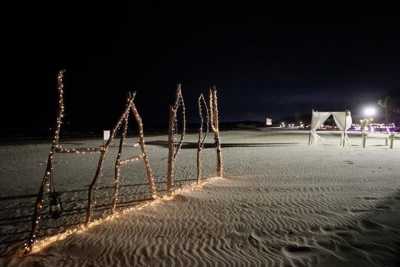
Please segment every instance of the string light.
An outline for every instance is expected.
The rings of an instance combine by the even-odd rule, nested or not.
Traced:
[[[204,144],[206,139],[209,132],[209,113],[208,109],[207,104],[203,95],[204,94],[201,94],[198,99],[198,107],[200,122],[199,132],[198,137],[197,158],[197,182],[198,184],[200,180],[202,175],[201,160],[201,153],[204,147]],[[206,114],[206,119],[205,123],[204,123],[203,110],[203,106]],[[204,134],[203,129],[203,125],[205,124],[206,125],[206,131]]]
[[[212,86],[214,87],[209,89],[209,104],[211,112],[210,113],[210,122],[211,128],[214,133],[214,139],[216,147],[217,153],[217,175],[221,177],[223,177],[223,164],[222,151],[220,139],[219,124],[218,100],[217,95],[217,90],[215,86]]]
[[[120,179],[121,167],[120,163],[121,164],[120,160],[122,152],[122,147],[127,134],[128,123],[129,117],[129,111],[128,113],[124,112],[124,120],[123,118],[124,123],[122,135],[120,141],[119,148],[115,164],[114,188],[114,189],[112,205],[112,213],[116,212],[115,211],[118,199],[118,195]],[[130,110],[129,109],[131,102],[128,95],[126,110]]]
[[[137,161],[141,159],[143,159],[143,155],[139,156],[134,156],[125,160],[121,160],[119,163],[120,166],[126,165],[126,164]]]
[[[32,226],[30,235],[28,239],[24,244],[24,254],[30,253],[34,244],[37,242],[36,238],[41,216],[39,215],[44,206],[44,193],[55,192],[53,177],[54,169],[53,167],[54,153],[83,154],[100,153],[100,157],[97,166],[96,172],[89,187],[88,194],[88,202],[86,216],[86,225],[90,221],[93,195],[96,190],[95,186],[98,178],[102,173],[103,162],[110,146],[115,136],[123,121],[125,122],[123,134],[123,138],[127,135],[129,112],[132,112],[138,125],[139,131],[139,142],[133,144],[133,148],[140,146],[141,150],[141,155],[132,157],[122,161],[117,158],[116,165],[116,175],[115,179],[117,180],[116,187],[119,183],[120,171],[120,166],[143,159],[147,172],[150,191],[154,199],[157,195],[154,179],[154,176],[151,169],[144,142],[143,123],[134,103],[135,93],[129,95],[127,99],[127,104],[125,110],[112,131],[111,136],[105,145],[93,148],[66,148],[59,144],[61,128],[63,121],[65,109],[64,106],[64,78],[65,70],[58,71],[57,80],[58,102],[58,109],[55,128],[52,140],[52,144],[47,161],[47,165],[38,194],[34,208],[34,213],[32,217]],[[115,193],[115,204],[118,199],[118,187]],[[119,156],[121,155],[123,142],[121,142],[121,149]],[[96,201],[93,202],[95,206]]]
[[[91,148],[66,148],[59,145],[59,146],[56,147],[55,152],[58,153],[71,153],[80,154],[93,153],[98,153],[102,151],[101,147]]]
[[[176,92],[175,104],[172,106],[170,106],[169,119],[168,142],[168,155],[167,178],[167,190],[170,194],[174,185],[175,169],[175,164],[176,158],[182,146],[186,130],[186,124],[185,105],[182,93],[181,84],[178,84]],[[176,143],[176,135],[178,131],[178,118],[177,113],[180,107],[181,109],[182,129],[179,141],[180,142]]]
[[[59,144],[59,139],[60,131],[62,124],[62,119],[64,116],[64,78],[65,70],[58,71],[57,80],[58,102],[58,109],[57,114],[56,125],[53,136],[51,150],[50,148],[47,164],[46,170],[41,183],[34,208],[34,212],[32,218],[32,224],[30,236],[28,240],[24,246],[24,253],[29,253],[36,241],[36,234],[40,221],[40,211],[42,210],[44,201],[44,192],[49,193],[51,189],[55,190],[54,189],[53,179],[52,178],[54,169],[53,168],[53,154],[56,153],[56,148]]]
[[[135,91],[133,94],[129,93],[127,100],[127,104],[125,110],[111,132],[110,137],[102,149],[101,154],[96,172],[94,177],[89,187],[88,194],[88,201],[86,219],[86,224],[90,223],[91,216],[92,204],[92,200],[95,193],[96,189],[94,188],[102,170],[103,162],[109,147],[115,136],[117,131],[120,129],[122,123],[125,122],[127,128],[129,112],[132,112],[138,126],[138,143],[141,149],[143,157],[142,156],[146,170],[147,177],[149,185],[149,189],[154,199],[157,195],[156,188],[154,180],[154,176],[150,165],[145,146],[144,138],[143,125],[141,117],[136,108],[134,100],[136,93]],[[118,197],[118,188],[120,172],[118,169],[120,162],[117,158],[115,169],[116,167],[114,181],[115,181],[114,198],[114,202],[115,204]],[[120,143],[121,153],[122,151],[122,143]]]
[[[121,218],[121,217],[134,211],[138,211],[150,206],[155,207],[161,205],[166,202],[174,199],[177,195],[193,191],[199,190],[205,185],[211,182],[219,179],[221,177],[209,177],[205,182],[204,180],[199,184],[190,184],[183,187],[175,190],[171,195],[166,195],[162,196],[150,201],[145,201],[132,207],[124,209],[115,213],[99,219],[94,220],[86,225],[80,225],[69,229],[62,233],[58,234],[35,241],[35,245],[32,249],[32,253],[37,253],[41,251],[49,246],[55,242],[64,240],[73,234],[81,234],[103,223],[110,222],[114,221]]]
[[[146,148],[144,139],[143,122],[141,117],[134,103],[132,103],[132,105],[130,109],[135,119],[138,126],[138,143],[140,147],[142,154],[142,158],[145,166],[147,179],[148,180],[149,188],[153,198],[157,198],[157,192],[154,179],[154,175],[152,170],[150,166],[150,163],[148,155]]]
[[[103,163],[110,146],[123,123],[123,129],[119,149],[115,163],[114,190],[112,212],[114,213],[118,200],[119,187],[121,172],[121,167],[140,160],[143,160],[145,166],[149,189],[153,199],[160,199],[156,187],[144,139],[143,122],[134,102],[135,93],[129,94],[125,109],[111,132],[110,137],[105,144],[98,147],[94,147],[65,148],[59,142],[61,129],[65,112],[64,103],[64,76],[65,70],[60,70],[57,76],[58,106],[57,116],[52,141],[52,145],[48,156],[47,165],[38,194],[35,205],[34,213],[32,217],[32,226],[31,233],[28,239],[24,244],[24,254],[29,253],[37,242],[37,233],[41,218],[40,213],[44,206],[44,193],[55,193],[54,183],[53,179],[54,173],[53,162],[55,153],[84,154],[100,153],[96,171],[88,190],[88,202],[86,212],[86,228],[97,224],[99,220],[90,223],[91,219],[92,207],[97,204],[94,196],[97,189],[96,185],[98,179],[102,174]],[[182,93],[181,85],[179,84],[176,91],[176,100],[173,106],[170,107],[169,152],[167,178],[167,187],[170,197],[177,191],[171,192],[175,170],[174,166],[176,158],[182,146],[186,131],[186,124],[185,105]],[[198,150],[199,154],[204,147],[204,143],[208,133],[210,124],[214,134],[214,138],[217,149],[217,172],[219,177],[223,176],[222,154],[219,133],[218,107],[216,89],[210,90],[209,109],[203,95],[198,98],[199,114],[201,122],[199,131]],[[122,154],[123,142],[127,134],[128,122],[130,113],[132,114],[138,127],[138,142],[134,143],[132,147],[139,147],[141,151],[140,155],[130,157],[126,159],[121,159]],[[180,137],[178,143],[176,136],[178,132],[178,110],[181,110],[181,128]],[[203,117],[202,104],[206,112],[206,131],[203,135],[204,118]],[[201,168],[198,164],[198,181],[201,177]],[[201,157],[198,154],[198,162]],[[110,217],[117,218],[118,216]]]
[[[173,130],[174,134],[174,142],[175,144],[176,136],[175,136],[178,131],[178,118],[177,114],[180,107],[181,109],[181,113],[182,125],[182,129],[179,142],[176,144],[174,158],[176,158],[178,153],[181,149],[185,135],[186,131],[186,112],[184,98],[183,99],[181,84],[178,84],[176,94],[176,101],[173,108],[175,116],[174,115],[175,122]]]

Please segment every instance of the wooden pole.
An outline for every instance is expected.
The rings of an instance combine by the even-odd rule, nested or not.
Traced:
[[[209,130],[209,114],[206,101],[205,100],[203,94],[201,94],[198,99],[198,108],[200,120],[200,124],[198,137],[197,158],[197,182],[198,184],[202,176],[202,168],[201,153],[204,147],[204,143],[208,134]],[[204,121],[202,105],[203,105],[206,113],[206,131],[204,135],[203,133],[203,127]]]
[[[346,111],[345,114],[345,119],[344,123],[343,136],[342,145],[344,148],[346,144],[346,140],[347,128],[346,130],[347,126],[347,112],[349,111]]]
[[[390,138],[390,149],[393,149],[394,147],[395,134],[393,133],[392,133],[389,138]]]
[[[370,119],[366,118],[366,119],[361,120],[362,134],[362,144],[363,148],[366,148],[366,144],[367,140],[368,132],[366,131],[368,126],[370,122]]]
[[[314,116],[313,117],[314,111],[312,108],[312,115],[310,127],[309,137],[309,141],[308,144],[311,145],[311,144],[312,138],[311,140],[312,136],[312,128]]]
[[[211,108],[210,117],[210,121],[211,129],[213,130],[214,134],[214,138],[217,154],[217,176],[222,177],[223,177],[223,161],[221,144],[220,140],[219,123],[218,104],[217,91],[215,86],[209,91],[210,97],[210,110]]]
[[[177,134],[178,130],[178,111],[180,107],[181,109],[181,117],[182,121],[181,125],[182,129],[180,134],[180,138],[178,144],[176,145],[174,157],[175,158],[180,151],[183,143],[186,131],[186,114],[185,105],[182,93],[181,84],[178,84],[176,92],[176,100],[174,106],[175,114],[174,127],[175,129],[174,134]]]
[[[138,142],[141,150],[146,171],[146,174],[149,186],[149,190],[152,195],[153,199],[157,195],[157,191],[154,179],[154,175],[150,165],[150,162],[145,144],[144,136],[143,123],[142,119],[138,111],[137,110],[135,103],[132,103],[131,108],[131,110],[136,121],[138,126],[139,133],[138,138]]]
[[[196,163],[197,169],[197,182],[198,184],[202,176],[202,168],[201,155],[202,149],[200,141],[202,137],[202,135],[200,131],[199,132],[198,140],[197,155],[196,153],[197,159]],[[201,130],[202,132],[202,129]]]
[[[36,241],[36,235],[39,227],[40,219],[41,219],[40,212],[43,208],[44,204],[44,199],[45,187],[49,192],[49,176],[51,175],[52,169],[52,164],[53,152],[50,152],[48,157],[46,170],[39,189],[39,192],[36,199],[34,208],[34,212],[32,217],[32,221],[30,237],[27,241],[24,246],[24,252],[25,254],[29,253],[32,249],[32,247]]]
[[[387,128],[386,130],[386,134],[387,134],[385,138],[385,146],[389,146],[390,140],[390,136],[391,134],[389,130]]]
[[[123,131],[121,135],[118,152],[117,157],[115,162],[114,171],[115,172],[114,177],[114,187],[113,191],[112,208],[112,213],[114,213],[115,212],[118,200],[119,189],[120,181],[120,161],[122,153],[123,145],[125,138],[126,138],[128,125],[129,113],[125,117],[124,122]]]
[[[170,106],[169,111],[169,120],[168,141],[168,158],[167,179],[166,178],[167,185],[167,191],[169,192],[172,190],[173,186],[173,179],[172,177],[174,173],[175,165],[175,157],[174,159],[175,151],[175,143],[174,145],[175,139],[175,135],[174,131],[175,129],[176,111],[174,107]]]
[[[53,183],[53,163],[54,155],[56,150],[59,145],[59,140],[61,128],[63,122],[64,112],[64,78],[65,70],[59,70],[57,77],[58,105],[56,124],[53,135],[52,141],[52,145],[48,156],[47,165],[39,190],[35,203],[34,208],[34,212],[32,218],[32,222],[30,235],[27,241],[24,246],[24,252],[25,254],[29,253],[32,249],[32,247],[36,241],[36,236],[41,218],[40,213],[43,208],[44,204],[44,198],[45,188],[48,193],[50,191],[50,187],[54,187]]]
[[[174,105],[169,107],[169,119],[168,142],[168,149],[169,147],[168,156],[168,161],[166,183],[167,181],[167,191],[171,192],[174,186],[175,174],[175,164],[176,158],[181,149],[185,135],[186,129],[185,105],[183,97],[181,88],[181,84],[178,84],[176,92],[175,103]],[[176,139],[176,134],[178,131],[178,116],[177,116],[179,108],[181,108],[182,130],[181,130],[179,142],[177,144],[175,143]]]
[[[117,123],[112,130],[110,136],[105,145],[101,147],[100,153],[100,157],[98,163],[96,171],[88,190],[88,201],[86,213],[86,217],[85,224],[87,224],[90,222],[92,210],[93,203],[92,202],[96,191],[95,186],[100,175],[102,171],[103,163],[109,147],[115,137],[116,133],[119,129],[120,128],[123,121],[129,112],[130,108],[132,105],[134,100],[135,94],[131,96],[130,97],[128,103],[129,103],[125,109],[124,113],[121,115]]]
[[[367,133],[363,132],[365,133],[362,133],[362,142],[363,148],[366,148],[366,145]]]

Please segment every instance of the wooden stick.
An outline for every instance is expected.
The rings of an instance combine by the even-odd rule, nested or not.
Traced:
[[[150,163],[144,140],[144,134],[142,118],[137,110],[136,106],[133,102],[130,108],[137,123],[138,127],[139,134],[138,137],[138,142],[141,150],[144,163],[146,171],[147,178],[149,186],[150,193],[151,193],[153,198],[157,196],[157,191],[154,179],[154,175],[150,165]]]
[[[222,151],[220,139],[219,128],[219,123],[218,104],[217,91],[215,85],[212,90],[211,88],[210,91],[210,110],[211,108],[210,116],[211,120],[210,121],[211,127],[214,133],[214,139],[216,147],[217,153],[217,174],[219,177],[223,177],[223,164]]]
[[[214,97],[211,87],[209,90],[209,99],[210,115],[210,124],[209,122],[212,131],[213,131],[214,134],[216,131],[215,125],[214,122],[214,115],[215,117],[214,110],[214,102],[213,97]]]
[[[35,202],[34,211],[32,218],[31,232],[29,237],[27,241],[24,246],[24,253],[26,254],[32,251],[32,247],[36,241],[36,235],[39,227],[40,219],[40,212],[42,209],[44,205],[44,196],[46,186],[47,188],[46,192],[47,191],[49,191],[49,176],[51,175],[52,169],[52,160],[53,154],[54,153],[50,152],[48,157],[46,170],[40,186],[38,194]]]
[[[312,132],[313,118],[314,110],[312,110],[312,115],[310,127],[309,137],[309,141],[308,144],[311,145],[312,143]]]
[[[36,236],[38,229],[40,221],[40,212],[43,207],[45,188],[48,193],[50,188],[54,189],[53,178],[53,162],[54,156],[56,149],[59,144],[59,139],[61,127],[63,122],[64,112],[64,78],[65,70],[59,70],[57,77],[58,104],[56,126],[53,133],[52,144],[48,157],[46,169],[40,185],[38,194],[35,202],[30,235],[27,241],[24,246],[24,254],[31,252],[33,244],[36,242]]]
[[[112,213],[114,213],[115,212],[118,199],[119,188],[120,180],[120,159],[122,154],[123,144],[127,134],[128,122],[129,117],[129,113],[127,113],[125,118],[124,121],[123,131],[120,140],[118,152],[114,168],[115,175],[114,176],[114,186],[112,204]]]
[[[367,133],[363,132],[362,135],[362,144],[363,148],[367,148],[366,147]]]
[[[176,158],[182,147],[182,146],[186,131],[186,124],[185,105],[183,97],[181,88],[181,84],[178,84],[176,92],[175,103],[173,106],[170,106],[169,113],[169,121],[168,140],[168,144],[169,150],[168,155],[167,178],[166,176],[167,184],[167,191],[170,192],[174,186],[175,172],[175,162]],[[179,108],[181,108],[182,128],[179,141],[177,144],[175,143],[176,139],[176,134],[178,131],[178,119],[177,115]]]
[[[390,137],[390,149],[393,149],[394,147],[395,134],[393,133],[391,133],[389,139]]]
[[[89,186],[88,195],[88,201],[86,213],[86,219],[85,224],[89,223],[91,218],[92,206],[93,206],[92,201],[95,194],[95,186],[99,176],[100,176],[102,169],[104,160],[107,153],[108,149],[114,138],[123,121],[129,112],[134,100],[135,94],[129,97],[129,99],[128,104],[124,112],[120,117],[117,123],[112,130],[110,136],[105,145],[101,147],[101,152],[96,171],[91,183]]]
[[[200,141],[198,141],[197,156],[197,183],[199,183],[201,179],[202,175],[202,170],[201,153],[203,148],[201,146]],[[199,139],[197,140],[201,140],[201,134],[202,128],[199,132]]]
[[[197,182],[198,184],[202,176],[202,170],[201,153],[204,147],[204,143],[208,134],[209,130],[209,114],[208,110],[207,103],[204,98],[203,94],[201,94],[198,99],[198,108],[200,120],[200,124],[198,137],[197,158]],[[205,121],[206,127],[206,131],[204,135],[203,133],[203,128],[204,120],[202,106],[203,104],[206,114],[206,123]]]
[[[60,134],[61,128],[63,121],[65,109],[64,108],[64,75],[66,71],[65,69],[58,72],[57,79],[58,99],[58,112],[55,131],[54,134],[53,142],[52,142],[54,147],[58,145],[59,143]]]
[[[176,158],[177,154],[180,152],[184,139],[186,131],[186,117],[185,113],[186,113],[184,100],[183,97],[181,88],[181,84],[178,84],[176,94],[176,101],[174,106],[175,118],[174,123],[175,121],[175,129],[174,133],[175,135],[178,131],[178,116],[177,118],[178,111],[180,106],[181,108],[182,128],[179,141],[175,149],[174,158]]]
[[[346,111],[345,114],[345,119],[344,123],[346,124],[344,124],[343,135],[342,146],[345,147],[346,143],[347,127],[347,112],[349,111]]]
[[[167,190],[169,193],[172,189],[174,184],[173,183],[173,176],[175,169],[175,158],[174,156],[176,155],[175,150],[175,129],[176,111],[173,106],[170,106],[169,113],[168,144],[168,158],[167,175],[166,179],[167,185]]]

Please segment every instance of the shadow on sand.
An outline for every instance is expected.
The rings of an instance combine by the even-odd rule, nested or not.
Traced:
[[[275,147],[288,146],[297,145],[301,143],[295,142],[286,142],[284,143],[223,143],[221,144],[222,148],[226,148],[245,147]],[[146,142],[147,145],[151,145],[158,146],[165,148],[168,148],[168,143],[167,141],[159,140],[154,140],[156,141],[152,141]],[[184,142],[182,146],[183,149],[196,149],[198,145],[197,142]],[[212,143],[205,143],[204,146],[206,148],[214,148],[216,144]]]

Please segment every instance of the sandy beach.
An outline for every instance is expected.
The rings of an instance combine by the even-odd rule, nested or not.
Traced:
[[[351,147],[339,147],[339,135],[323,135],[324,141],[319,145],[307,146],[308,135],[304,131],[231,131],[222,133],[225,177],[208,179],[202,186],[189,187],[178,192],[170,199],[159,200],[142,208],[135,208],[113,220],[106,221],[79,233],[72,234],[63,240],[51,243],[39,251],[28,256],[3,259],[0,263],[7,266],[353,266],[400,266],[400,179],[399,148],[391,150],[384,145],[384,139],[370,139],[365,150],[360,145],[360,137],[353,137]],[[12,157],[1,161],[2,186],[10,186],[9,194],[34,194],[44,168],[42,162],[46,159],[47,145],[0,146],[0,152],[2,159],[11,153]],[[66,159],[64,155],[59,164],[64,163],[64,170],[59,170],[58,184],[60,188],[78,188],[87,184],[94,167],[95,159]],[[157,177],[165,175],[167,150],[164,145],[165,135],[147,138],[151,162]],[[195,150],[193,146],[196,136],[189,135],[178,161],[177,177],[195,177]],[[205,153],[205,176],[215,177],[215,151],[211,149]],[[33,153],[20,160],[25,161],[14,175],[11,168],[25,151]],[[145,179],[142,169],[130,168],[126,173],[126,177],[139,177]],[[105,181],[112,176],[111,160],[104,170]],[[23,187],[22,179],[29,186]],[[18,176],[21,181],[17,180],[12,175]]]

